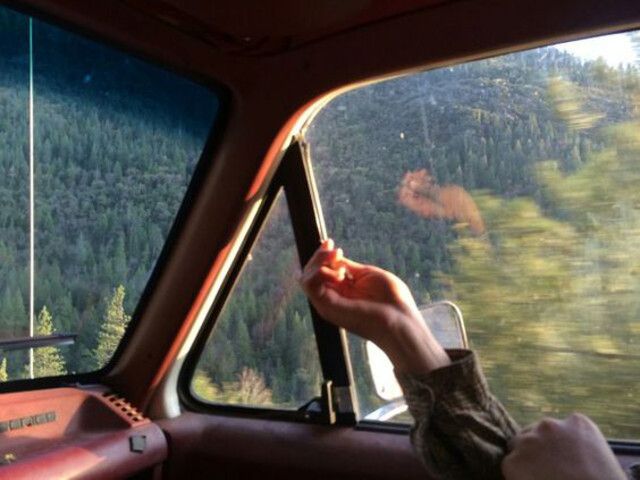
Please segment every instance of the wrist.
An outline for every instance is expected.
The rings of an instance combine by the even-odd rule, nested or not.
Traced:
[[[418,313],[401,317],[390,328],[388,337],[381,347],[390,358],[397,373],[424,374],[448,365],[452,362],[444,349],[435,338]]]

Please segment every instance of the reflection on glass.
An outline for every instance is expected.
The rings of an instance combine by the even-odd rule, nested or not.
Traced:
[[[440,298],[456,301],[464,312],[470,343],[478,350],[493,390],[523,425],[547,415],[561,416],[579,410],[594,418],[610,437],[634,438],[640,435],[640,385],[637,381],[640,361],[640,74],[632,55],[622,64],[607,64],[607,59],[589,60],[573,56],[566,45],[523,52],[414,75],[361,88],[338,97],[318,115],[308,134],[329,232],[351,257],[391,269],[407,281],[421,305]],[[385,403],[375,395],[365,367],[360,339],[349,339],[363,416]],[[615,37],[631,45],[639,45],[637,33]]]
[[[427,219],[444,219],[451,220],[468,227],[475,234],[484,234],[485,227],[479,211],[472,197],[462,187],[455,185],[446,185],[440,186],[436,185],[426,169],[406,173],[398,190],[398,202],[416,214]]]

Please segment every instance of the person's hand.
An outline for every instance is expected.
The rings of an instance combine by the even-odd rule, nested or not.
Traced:
[[[404,282],[389,272],[374,266],[357,263],[344,257],[341,249],[335,247],[332,240],[325,240],[306,265],[300,279],[301,286],[320,315],[326,320],[374,342],[388,354],[397,372],[425,373],[449,364],[450,360],[424,323],[409,289]]]
[[[586,415],[574,414],[563,420],[545,419],[521,431],[511,442],[512,450],[502,461],[502,472],[507,480],[531,480],[536,479],[557,480],[625,480],[626,477],[602,434],[596,425]]]

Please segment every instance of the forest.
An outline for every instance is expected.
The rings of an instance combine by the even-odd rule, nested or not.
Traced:
[[[35,334],[68,333],[77,335],[75,345],[34,350],[35,376],[92,371],[103,366],[112,355],[136,307],[163,246],[217,114],[218,100],[211,91],[132,57],[34,19],[33,34],[35,249]],[[29,18],[1,7],[0,12],[0,174],[0,339],[27,336],[29,331]],[[0,352],[0,378],[16,379],[26,377],[27,351]]]
[[[640,352],[636,348],[640,332],[640,145],[639,120],[640,79],[636,65],[611,67],[602,60],[587,62],[550,47],[414,74],[341,94],[320,112],[306,133],[329,235],[354,259],[388,268],[407,282],[420,305],[444,298],[455,301],[462,309],[472,347],[477,350],[493,390],[522,425],[545,415],[562,416],[578,409],[593,417],[611,438],[638,438]],[[36,254],[35,298],[36,334],[73,333],[78,335],[73,346],[35,349],[35,376],[83,372],[102,367],[111,357],[139,303],[218,113],[216,93],[126,55],[34,20],[34,102]],[[299,268],[284,196],[279,197],[200,358],[192,386],[194,393],[208,401],[295,409],[318,394],[321,376],[308,306],[295,281]],[[2,9],[0,13],[0,298],[0,338],[9,339],[29,334],[28,17]],[[366,414],[384,403],[374,395],[361,340],[349,338],[361,414]],[[27,351],[0,352],[0,382],[27,377]]]

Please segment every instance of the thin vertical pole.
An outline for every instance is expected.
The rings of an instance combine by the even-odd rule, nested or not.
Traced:
[[[29,198],[30,225],[29,276],[29,336],[34,337],[34,318],[35,300],[34,295],[35,291],[34,287],[35,255],[35,241],[34,180],[34,99],[33,70],[33,28],[32,19],[30,16],[29,21],[29,173],[30,177]],[[29,375],[32,380],[34,377],[34,355],[33,348],[29,348]]]

